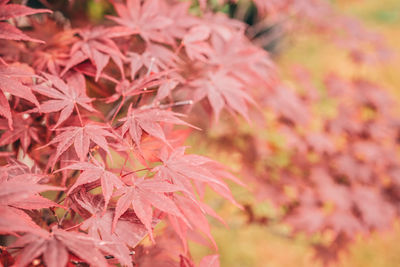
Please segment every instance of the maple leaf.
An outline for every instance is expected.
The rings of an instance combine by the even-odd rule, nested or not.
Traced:
[[[158,88],[157,93],[157,94],[154,99],[154,102],[157,103],[163,99],[167,97],[171,96],[171,91],[175,88],[176,88],[179,83],[177,80],[172,79],[168,79]]]
[[[210,226],[206,217],[205,216],[206,211],[204,209],[207,205],[199,205],[191,199],[184,196],[178,195],[174,195],[174,201],[179,209],[185,217],[184,218],[188,221],[186,222],[180,218],[171,214],[168,215],[169,222],[170,222],[173,228],[181,240],[183,246],[185,251],[187,251],[187,247],[188,231],[192,229],[195,230],[199,230],[205,234],[213,244],[214,248],[218,248],[212,236]]]
[[[174,44],[176,39],[182,40],[187,33],[189,28],[199,25],[203,23],[198,17],[191,15],[189,10],[192,3],[186,2],[178,2],[170,4],[165,2],[160,3],[165,5],[159,8],[167,12],[162,13],[174,22],[162,30],[165,32],[165,38],[167,39],[167,43]]]
[[[6,4],[10,1],[0,1],[0,39],[17,40],[22,40],[35,42],[39,42],[43,43],[44,42],[30,37],[26,35],[20,30],[14,26],[6,22],[1,22],[3,21],[22,16],[31,15],[41,13],[52,13],[52,11],[45,9],[33,9],[22,5],[14,4]]]
[[[245,119],[249,121],[247,104],[250,103],[256,105],[255,101],[252,98],[244,89],[243,85],[240,81],[221,70],[214,73],[208,72],[205,77],[191,82],[190,85],[196,88],[195,99],[200,100],[205,97],[207,97],[210,103],[214,113],[217,122],[223,108],[226,107],[242,115]]]
[[[4,93],[8,93],[15,96],[25,99],[33,103],[37,106],[39,106],[39,103],[34,95],[31,90],[31,87],[23,84],[23,78],[34,78],[33,72],[30,72],[20,66],[0,65],[0,101],[1,105],[0,110],[0,115],[2,115],[8,120],[10,129],[12,129],[12,117],[10,107],[7,99]]]
[[[110,155],[107,142],[106,137],[114,137],[106,128],[108,127],[92,123],[89,123],[81,127],[77,126],[72,126],[64,128],[62,133],[59,134],[46,145],[46,146],[58,143],[56,152],[54,158],[54,165],[61,154],[65,152],[70,146],[74,145],[75,152],[81,161],[86,161],[90,146],[91,141],[96,144]]]
[[[151,92],[149,88],[163,84],[163,82],[160,78],[167,74],[171,72],[171,70],[166,70],[168,71],[163,71],[158,73],[146,75],[133,81],[132,83],[127,80],[123,80],[117,83],[115,90],[116,91],[112,96],[108,97],[106,102],[109,103],[114,102],[120,99],[119,105],[114,107],[114,109],[108,114],[113,115],[111,121],[113,121],[124,104],[133,97],[133,96]]]
[[[147,73],[158,73],[170,69],[177,69],[179,63],[184,63],[180,59],[177,54],[163,46],[151,43],[146,44],[146,50],[141,54],[133,52],[128,52],[128,61],[130,62],[131,74],[131,79],[134,79],[139,70],[143,67],[147,68]]]
[[[134,223],[127,221],[119,220],[117,223],[114,231],[112,231],[113,212],[107,212],[103,215],[96,215],[83,222],[81,229],[88,230],[88,235],[94,238],[100,239],[110,243],[107,247],[108,250],[117,252],[112,254],[117,258],[122,265],[132,267],[132,260],[130,255],[131,253],[128,246],[134,248],[147,234],[145,227],[140,222]]]
[[[194,61],[194,60],[207,61],[208,58],[213,51],[210,46],[206,41],[210,35],[210,29],[206,26],[200,25],[192,28],[190,30],[184,37],[181,45],[183,45],[187,54],[190,59]]]
[[[38,202],[42,199],[43,203],[47,205],[46,200],[43,199],[36,194],[43,191],[56,190],[62,190],[62,188],[57,187],[26,182],[14,181],[3,181],[1,184],[2,187],[0,193],[0,205],[16,206],[21,207],[27,209],[36,209]],[[34,207],[31,206],[31,199],[33,204]],[[52,206],[57,206],[54,202]],[[38,207],[41,208],[46,208],[44,207]]]
[[[322,200],[333,202],[336,209],[338,209],[346,211],[350,211],[352,207],[351,201],[349,201],[350,197],[350,191],[349,187],[342,186],[335,183],[332,178],[329,174],[325,168],[318,167],[320,168],[313,168],[311,172],[310,177],[315,184],[318,191],[321,195]]]
[[[32,139],[40,144],[40,140],[38,134],[38,129],[33,126],[33,119],[27,114],[13,114],[13,124],[11,130],[8,129],[9,127],[4,120],[0,119],[0,130],[8,130],[3,133],[0,138],[0,146],[5,146],[3,145],[11,144],[18,140],[20,140],[21,145],[24,153],[27,153],[30,144]]]
[[[123,182],[115,174],[111,172],[106,170],[104,165],[94,159],[93,158],[93,163],[84,162],[76,163],[70,165],[62,169],[58,170],[59,171],[67,169],[74,170],[81,170],[83,171],[78,178],[72,187],[69,188],[67,195],[71,194],[77,187],[89,183],[91,183],[100,179],[101,181],[101,186],[105,202],[104,208],[104,212],[112,195],[114,188],[120,188],[123,186]]]
[[[85,80],[82,74],[76,73],[67,78],[67,84],[59,77],[44,73],[43,74],[54,88],[50,87],[45,82],[32,88],[39,93],[48,97],[53,98],[52,100],[48,100],[41,104],[37,111],[45,113],[51,113],[61,111],[59,118],[53,129],[57,128],[62,123],[70,116],[75,108],[80,119],[78,104],[88,110],[94,112],[96,111],[90,104],[92,100],[86,96],[86,89]]]
[[[33,62],[33,65],[36,71],[40,73],[44,72],[48,72],[53,75],[59,76],[61,70],[66,63],[69,58],[69,48],[76,40],[74,35],[75,31],[73,30],[64,30],[66,31],[59,32],[54,35],[52,35],[50,40],[46,40],[45,46],[37,49],[34,54],[35,58]]]
[[[249,86],[253,87],[263,84],[263,87],[275,87],[278,79],[276,72],[276,67],[268,55],[264,50],[249,44],[247,39],[241,34],[235,34],[235,30],[227,31],[227,33],[222,34],[213,34],[210,39],[211,46],[214,51],[209,58],[209,64],[222,68],[233,77],[239,80],[248,87]],[[222,37],[226,35],[229,37]]]
[[[0,232],[7,234],[14,234],[17,232],[31,232],[39,235],[43,235],[44,231],[36,225],[28,215],[20,209],[34,209],[47,208],[53,206],[57,206],[57,204],[37,194],[40,192],[52,190],[63,190],[63,188],[53,186],[37,184],[38,181],[44,177],[26,172],[22,169],[23,165],[14,164],[0,167],[0,211],[2,215],[0,218]]]
[[[307,124],[310,119],[310,113],[309,109],[300,98],[291,88],[281,86],[277,86],[274,92],[273,97],[268,98],[266,102],[274,111],[282,115],[286,119],[295,123],[302,124]]]
[[[100,250],[108,251],[104,248],[106,242],[90,237],[82,233],[76,232],[70,232],[53,227],[52,232],[47,234],[46,238],[31,234],[27,234],[19,238],[11,247],[23,247],[16,260],[16,266],[26,266],[34,260],[42,255],[46,266],[51,267],[63,267],[67,266],[70,252],[79,257],[86,262],[94,266],[104,267],[108,266],[107,262]]]
[[[230,191],[226,184],[219,179],[213,172],[213,168],[208,168],[203,164],[207,162],[208,159],[204,157],[193,157],[193,155],[185,155],[185,151],[186,147],[180,147],[175,149],[169,154],[165,146],[161,151],[159,157],[164,164],[156,167],[152,171],[156,172],[156,177],[163,179],[170,179],[174,185],[175,184],[183,188],[189,192],[193,192],[192,186],[189,180],[192,180],[208,184],[213,184],[221,188],[219,191],[225,190]]]
[[[123,217],[119,219],[115,227],[114,231],[112,231],[113,213],[110,209],[105,214],[100,207],[104,205],[104,199],[99,195],[94,195],[86,193],[83,189],[78,194],[74,195],[77,204],[89,212],[91,216],[83,222],[80,228],[83,230],[88,231],[88,235],[96,239],[105,241],[110,244],[105,246],[105,248],[110,250],[110,254],[114,255],[123,266],[132,266],[131,253],[129,248],[135,248],[143,238],[148,234],[146,229],[133,212],[126,212]]]
[[[2,91],[0,91],[0,115],[6,118],[8,122],[8,128],[13,129],[13,124],[11,108],[10,108],[8,100]]]
[[[140,178],[134,179],[132,174],[131,176],[130,186],[125,186],[119,189],[115,193],[116,196],[121,196],[118,200],[116,207],[113,223],[113,229],[115,229],[118,220],[124,212],[126,212],[132,204],[132,206],[134,211],[137,216],[144,225],[149,233],[152,240],[154,241],[152,230],[153,213],[152,206],[164,212],[182,218],[186,223],[185,219],[172,199],[165,195],[165,193],[172,193],[181,190],[180,187],[159,179],[146,179]]]
[[[30,232],[35,233],[39,235],[44,235],[45,231],[43,230],[37,225],[33,222],[32,218],[23,211],[19,209],[13,207],[0,205],[0,211],[2,215],[0,219],[0,234],[9,234],[16,235],[20,232]]]
[[[184,125],[194,127],[178,118],[184,116],[183,114],[176,113],[168,110],[164,110],[155,108],[141,109],[134,109],[130,105],[126,118],[120,119],[119,121],[123,122],[121,130],[123,137],[127,132],[140,150],[140,144],[143,131],[152,136],[163,141],[165,144],[169,144],[164,133],[161,123],[172,124]]]
[[[171,19],[165,16],[161,15],[160,9],[160,5],[159,1],[155,0],[151,0],[145,1],[142,5],[140,0],[127,0],[126,5],[120,4],[122,3],[113,2],[114,7],[119,17],[109,16],[107,17],[110,19],[121,25],[138,32],[141,37],[147,42],[151,40],[162,42],[166,42],[165,34],[161,31],[174,22]]]
[[[119,68],[122,75],[124,77],[123,64],[123,60],[126,60],[125,56],[120,52],[118,47],[111,38],[124,36],[132,33],[132,31],[126,31],[120,27],[97,27],[92,29],[85,29],[77,30],[77,34],[81,37],[82,40],[75,42],[72,47],[70,53],[70,57],[64,69],[61,73],[61,77],[72,67],[88,59],[89,59],[96,68],[96,73],[95,80],[98,80],[102,71],[106,67],[111,57]]]

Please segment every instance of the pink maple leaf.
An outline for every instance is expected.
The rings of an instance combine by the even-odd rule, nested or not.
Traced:
[[[3,21],[17,17],[29,15],[41,13],[51,13],[51,11],[46,9],[35,9],[27,7],[22,5],[14,4],[7,4],[10,0],[4,0],[0,2],[0,39],[17,40],[22,40],[36,42],[43,42],[32,38],[26,35],[20,30],[14,26],[6,22],[1,22]]]
[[[67,84],[61,79],[59,77],[44,73],[44,75],[51,84],[50,86],[46,84],[47,82],[38,85],[33,88],[35,91],[52,99],[41,104],[37,111],[45,113],[51,113],[61,111],[57,122],[53,129],[57,128],[62,123],[70,116],[75,108],[81,121],[82,121],[79,111],[78,106],[79,105],[88,110],[93,112],[96,111],[90,104],[92,100],[86,96],[86,89],[85,80],[82,74],[76,73],[67,78]]]

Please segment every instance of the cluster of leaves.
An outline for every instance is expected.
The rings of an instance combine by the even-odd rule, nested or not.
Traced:
[[[267,111],[267,126],[285,138],[284,145],[247,134],[243,149],[243,176],[257,184],[258,194],[286,209],[283,219],[297,230],[315,234],[330,231],[333,241],[326,247],[318,246],[318,253],[327,261],[335,259],[339,250],[359,233],[388,227],[398,212],[400,166],[397,152],[398,122],[392,112],[390,97],[377,85],[359,78],[348,81],[333,74],[326,76],[326,94],[320,94],[301,68],[297,69],[296,83],[304,90],[300,94],[282,83],[268,54],[245,37],[245,32],[257,43],[263,46],[276,34],[293,30],[312,30],[347,49],[356,64],[372,63],[385,57],[387,52],[381,38],[363,28],[358,22],[336,13],[325,0],[288,0],[254,1],[260,17],[252,27],[212,10],[206,1],[198,1],[194,15],[191,3],[174,0],[110,0],[110,13],[100,25],[93,25],[82,13],[79,20],[70,20],[46,9],[34,9],[0,0],[0,185],[0,233],[7,238],[7,252],[3,251],[1,264],[60,266],[87,264],[98,266],[117,264],[127,266],[194,266],[188,247],[188,240],[215,246],[206,215],[222,220],[203,200],[207,187],[237,205],[226,183],[226,179],[241,183],[215,161],[205,157],[186,153],[183,144],[190,130],[196,127],[185,121],[185,117],[206,129],[211,118],[217,123],[224,110],[251,121],[249,106],[256,104]],[[338,112],[321,118],[315,126],[315,118],[321,117],[313,106],[328,100]],[[218,266],[218,255],[210,255],[202,259],[199,266]],[[274,164],[274,158],[283,151],[287,157],[286,164]],[[266,39],[259,31],[275,25]],[[29,25],[29,35],[17,28]],[[235,127],[225,139],[234,139]],[[74,0],[70,5],[82,5],[82,1]],[[52,1],[39,1],[52,8]],[[148,235],[151,244],[142,241]],[[50,191],[45,199],[40,193]],[[218,1],[231,4],[237,1]]]
[[[294,233],[300,232],[327,237],[315,245],[317,255],[327,264],[337,260],[339,255],[358,234],[366,234],[372,231],[390,228],[394,219],[399,215],[399,176],[400,158],[398,152],[399,122],[395,102],[385,88],[362,77],[343,78],[334,73],[327,74],[321,89],[316,87],[309,72],[301,66],[295,66],[290,83],[295,84],[296,89],[282,83],[268,89],[253,93],[253,96],[266,112],[266,123],[262,125],[269,130],[267,137],[258,134],[262,127],[255,133],[243,133],[234,126],[228,127],[229,131],[216,139],[224,148],[228,145],[242,155],[243,177],[254,183],[258,195],[261,199],[270,201],[282,210],[282,214],[275,218],[292,226]],[[256,1],[265,18],[261,18],[253,27],[267,27],[273,23],[280,23],[278,30],[292,30],[315,33],[345,49],[356,66],[384,61],[390,52],[380,36],[363,28],[359,22],[337,13],[325,1]],[[250,222],[268,224],[268,218],[263,217],[257,218],[251,207],[247,207]]]
[[[192,15],[189,11],[191,2],[150,0],[111,1],[114,11],[103,24],[72,28],[58,16],[42,14],[21,20],[21,16],[52,12],[46,9],[35,9],[1,0],[0,5],[0,36],[1,40],[0,61],[0,144],[2,161],[0,181],[0,233],[7,239],[8,263],[2,260],[1,265],[8,266],[12,261],[17,266],[67,266],[86,263],[96,267],[117,264],[125,266],[194,266],[187,245],[188,240],[215,246],[206,215],[222,220],[203,200],[206,186],[237,205],[224,179],[239,181],[216,162],[206,157],[186,153],[183,144],[190,128],[196,128],[183,120],[185,115],[172,109],[190,112],[192,106],[198,103],[204,106],[203,111],[217,121],[223,109],[248,118],[248,105],[254,103],[247,88],[268,86],[275,70],[266,52],[252,44],[244,35],[245,25],[204,7],[200,16]],[[204,257],[199,266],[219,266],[217,254]],[[15,26],[30,26],[30,37]],[[140,244],[147,235],[152,245]],[[57,191],[46,193],[46,199],[40,193],[46,191]],[[175,129],[174,125],[181,125],[185,129]]]
[[[398,121],[393,112],[393,104],[388,94],[377,85],[362,79],[348,81],[332,73],[325,80],[326,96],[316,92],[299,97],[294,94],[290,98],[292,112],[275,111],[277,116],[270,121],[276,128],[276,133],[283,137],[283,143],[272,140],[254,140],[264,144],[264,149],[255,152],[256,161],[251,162],[247,161],[244,166],[246,173],[258,186],[260,197],[271,201],[278,206],[285,207],[285,213],[282,219],[296,230],[311,234],[320,233],[330,233],[331,240],[326,247],[317,246],[319,254],[326,262],[337,259],[338,253],[360,233],[365,234],[375,230],[389,229],[393,220],[398,215],[399,195],[399,182]],[[337,110],[321,117],[320,110],[311,108],[310,103],[322,103],[330,105],[331,110]],[[284,162],[278,163],[272,159],[284,153]],[[261,168],[253,163],[261,161],[265,162]],[[313,88],[308,88],[311,93]],[[325,103],[328,98],[330,103]]]

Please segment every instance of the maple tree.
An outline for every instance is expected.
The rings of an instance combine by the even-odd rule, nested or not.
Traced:
[[[266,122],[261,123],[271,134],[267,137],[258,135],[256,131],[264,131],[260,126],[252,133],[243,132],[235,126],[228,126],[228,131],[215,139],[218,147],[233,150],[241,154],[242,176],[254,185],[254,190],[259,200],[267,200],[282,212],[276,217],[257,216],[252,206],[245,204],[249,222],[267,224],[271,221],[279,221],[291,225],[293,237],[298,231],[320,237],[325,235],[327,239],[313,244],[316,256],[326,265],[337,261],[341,252],[360,234],[367,234],[377,230],[389,229],[398,215],[398,114],[395,101],[386,88],[361,76],[345,78],[333,72],[325,74],[323,86],[318,87],[305,67],[295,65],[290,76],[291,86],[280,81],[273,87],[265,87],[252,95],[266,111]],[[381,36],[363,27],[358,21],[338,13],[325,1],[256,1],[261,13],[249,30],[255,42],[265,47],[269,47],[270,38],[263,39],[258,30],[279,25],[278,30],[289,32],[293,30],[317,35],[337,45],[348,53],[353,64],[358,67],[385,62],[391,52]]]
[[[329,96],[342,105],[338,117],[326,119],[318,131],[307,126],[312,114],[309,106],[318,101],[318,94],[301,73],[298,83],[306,88],[304,96],[294,92],[282,82],[273,61],[257,39],[249,40],[250,31],[244,23],[216,10],[215,5],[206,1],[149,0],[103,1],[109,8],[100,25],[91,22],[84,12],[70,12],[85,5],[77,0],[59,4],[48,1],[38,1],[46,7],[37,9],[0,0],[0,40],[4,47],[0,49],[0,159],[0,232],[6,239],[7,260],[1,259],[0,265],[30,266],[72,266],[76,264],[138,266],[195,266],[188,247],[189,240],[217,248],[206,215],[224,221],[203,201],[207,187],[240,208],[227,185],[226,180],[245,185],[222,165],[207,157],[187,153],[184,144],[189,130],[207,129],[219,121],[225,111],[251,122],[253,110],[267,109],[274,117],[275,127],[287,138],[286,149],[290,150],[290,166],[274,168],[267,164],[261,171],[254,165],[265,158],[268,144],[243,149],[246,182],[260,184],[259,190],[272,201],[288,208],[284,220],[300,231],[315,232],[331,229],[336,233],[335,242],[342,244],[352,239],[357,231],[368,231],[388,226],[396,214],[398,165],[396,153],[397,133],[391,129],[396,122],[388,105],[391,101],[378,86],[364,80],[346,81],[332,74],[326,80]],[[385,56],[385,46],[379,39],[355,22],[334,12],[325,1],[255,0],[261,23],[268,25],[292,16],[311,25],[312,30],[324,33],[348,49],[356,63],[371,62]],[[205,256],[199,263],[200,267],[219,267],[219,260],[216,254]],[[336,247],[319,249],[330,257],[334,257]],[[323,205],[328,202],[334,204],[334,210],[324,214]],[[296,196],[289,196],[284,192],[287,185],[296,189]],[[374,114],[367,118],[360,117],[360,109]],[[304,26],[289,20],[287,28]],[[28,23],[29,33],[18,29]],[[230,1],[220,1],[221,5],[237,5]],[[332,24],[327,17],[334,17],[339,24]],[[309,159],[311,154],[320,155],[318,160]],[[341,43],[343,33],[351,38]],[[263,142],[254,135],[253,142]]]

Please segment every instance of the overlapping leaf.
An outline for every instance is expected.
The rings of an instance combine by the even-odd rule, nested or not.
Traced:
[[[0,232],[6,234],[14,234],[18,232],[31,232],[42,236],[45,232],[33,222],[30,216],[21,210],[19,209],[33,209],[48,208],[53,206],[57,206],[57,204],[39,195],[40,192],[52,190],[63,190],[63,188],[47,185],[43,185],[37,183],[41,177],[38,175],[23,172],[16,175],[12,175],[14,167],[19,167],[18,165],[0,166],[0,208],[2,216],[0,218]]]
[[[192,126],[179,118],[183,116],[182,114],[176,113],[168,110],[164,110],[155,108],[143,109],[133,109],[131,106],[128,111],[127,117],[119,120],[123,122],[122,128],[121,128],[123,137],[127,132],[140,150],[140,146],[141,138],[144,132],[156,138],[161,140],[167,144],[169,143],[165,135],[162,127],[162,123],[169,124],[176,124],[181,125]]]
[[[127,0],[125,5],[118,3],[114,2],[114,7],[119,17],[109,16],[110,19],[116,22],[121,25],[133,30],[137,31],[143,39],[147,41],[152,40],[161,42],[165,42],[166,40],[162,31],[165,28],[174,22],[166,16],[162,15],[160,2],[155,0],[146,1],[142,4],[140,0]]]
[[[42,41],[34,39],[26,35],[20,30],[14,26],[6,22],[1,22],[13,18],[29,15],[41,13],[51,13],[51,11],[46,9],[33,9],[22,5],[14,4],[6,4],[10,1],[0,1],[0,39],[19,40],[31,41],[36,42],[42,42]]]
[[[33,93],[32,94],[31,86],[26,85],[23,83],[23,79],[30,78],[34,77],[33,73],[28,71],[20,66],[14,66],[0,65],[0,90],[1,88],[0,97],[0,101],[1,105],[0,110],[0,115],[5,116],[9,123],[9,126],[12,130],[12,119],[10,107],[7,99],[3,93],[8,93],[15,96],[25,99],[33,103],[37,106],[39,106],[39,103]]]
[[[181,190],[180,187],[162,180],[148,179],[139,178],[135,179],[132,178],[130,186],[126,186],[116,191],[115,195],[120,196],[117,203],[113,224],[113,228],[115,228],[119,218],[125,212],[132,206],[133,210],[142,223],[144,224],[152,239],[153,239],[152,229],[153,213],[152,206],[164,212],[178,217],[186,221],[182,214],[172,199],[168,197],[165,193],[172,193]]]
[[[105,169],[105,166],[99,162],[93,159],[93,163],[84,162],[76,163],[70,165],[63,169],[77,170],[81,170],[83,171],[80,175],[77,180],[72,187],[70,187],[67,193],[68,194],[72,193],[77,187],[82,185],[96,181],[99,179],[101,180],[101,185],[102,191],[105,201],[104,210],[106,209],[109,201],[112,195],[114,188],[120,188],[123,186],[123,182],[113,173]]]
[[[77,31],[82,40],[75,42],[71,49],[69,58],[64,69],[61,74],[62,77],[70,68],[88,59],[89,59],[96,68],[96,74],[95,79],[98,80],[101,73],[108,63],[111,57],[120,69],[122,75],[124,75],[123,68],[123,60],[125,60],[125,56],[120,52],[118,47],[111,38],[124,36],[132,33],[132,31],[127,31],[119,27],[112,27],[108,28],[100,27]]]
[[[100,249],[104,248],[106,242],[96,239],[82,233],[76,232],[69,232],[61,229],[53,228],[51,234],[49,233],[45,238],[31,234],[27,234],[18,239],[13,245],[15,247],[23,247],[23,248],[16,262],[17,265],[23,267],[28,265],[35,259],[42,256],[46,266],[53,267],[66,267],[71,253],[79,257],[86,262],[94,266],[104,267],[108,266],[107,262]]]

